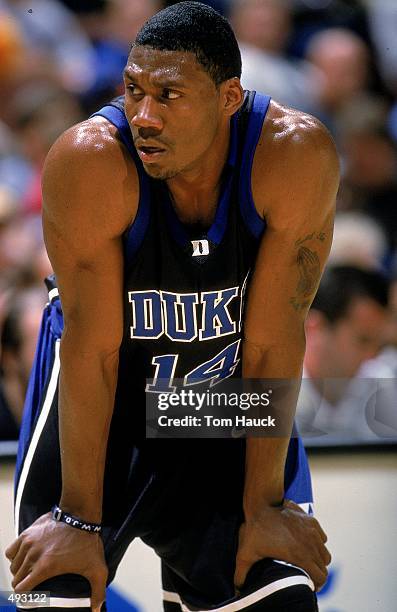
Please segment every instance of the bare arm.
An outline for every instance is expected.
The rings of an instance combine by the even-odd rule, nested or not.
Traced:
[[[98,523],[101,519],[103,474],[109,427],[112,414],[117,377],[118,351],[122,337],[122,290],[123,268],[121,236],[131,218],[132,211],[125,204],[124,190],[128,181],[126,163],[119,145],[112,139],[97,135],[91,126],[83,128],[67,138],[67,142],[58,144],[48,157],[43,180],[44,208],[44,230],[46,245],[58,282],[65,322],[65,327],[61,343],[61,364],[59,412],[63,488],[60,503],[63,509]]]
[[[311,118],[292,118],[283,122],[274,146],[262,147],[272,152],[271,163],[260,149],[254,168],[253,189],[256,202],[263,203],[262,209],[267,221],[267,228],[258,256],[248,298],[245,323],[245,337],[243,349],[243,376],[249,378],[275,378],[300,380],[305,347],[304,321],[318,286],[331,244],[334,203],[338,182],[338,163],[333,145],[325,129]],[[245,526],[252,526],[251,535],[260,542],[255,526],[262,521],[264,508],[274,509],[282,503],[284,496],[284,470],[289,438],[251,438],[247,440],[246,475],[244,498]],[[298,564],[299,558],[283,558],[291,554],[283,548],[255,550],[254,539],[249,542],[246,536],[237,561],[236,584],[241,585],[252,562],[264,556],[278,557]],[[281,418],[292,429],[299,383],[295,385],[287,404],[283,403]],[[312,567],[311,574],[318,586],[323,581],[323,577]],[[260,173],[261,163],[271,169]],[[301,564],[306,563],[303,554]]]
[[[107,121],[98,119],[88,121],[68,131],[57,142],[48,155],[43,178],[44,212],[44,230],[47,249],[57,278],[65,321],[65,327],[61,342],[61,364],[59,406],[59,416],[62,481],[61,508],[87,521],[101,522],[103,477],[109,427],[113,411],[115,390],[117,381],[118,351],[122,337],[122,287],[123,277],[122,234],[134,217],[137,204],[137,180],[134,168]],[[13,586],[20,589],[30,589],[48,577],[62,573],[79,573],[89,578],[93,587],[93,602],[96,606],[103,595],[106,572],[100,536],[84,533],[53,521],[45,514],[22,534],[10,549],[11,569],[14,574]],[[29,558],[36,558],[33,570],[29,571]]]

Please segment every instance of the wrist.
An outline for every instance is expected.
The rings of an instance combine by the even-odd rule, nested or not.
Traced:
[[[263,520],[264,515],[271,513],[275,510],[283,507],[284,503],[284,497],[282,496],[278,498],[273,498],[272,500],[266,499],[262,499],[260,503],[256,502],[257,503],[244,503],[243,506],[245,522],[249,523],[253,523],[260,519]]]
[[[72,527],[88,533],[99,534],[102,532],[102,526],[100,523],[92,522],[85,520],[85,519],[75,515],[73,515],[66,511],[58,505],[54,505],[52,509],[52,519],[58,522],[62,522]]]
[[[81,517],[90,522],[97,523],[101,523],[102,517],[102,504],[100,496],[94,495],[89,498],[88,499],[85,491],[84,497],[78,492],[63,491],[58,505],[66,512],[76,516]]]

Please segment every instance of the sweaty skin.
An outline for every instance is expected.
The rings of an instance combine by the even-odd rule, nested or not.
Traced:
[[[135,164],[118,137],[116,129],[103,118],[92,118],[72,128],[60,137],[49,153],[43,177],[45,241],[57,277],[65,318],[65,329],[61,344],[61,368],[59,410],[63,486],[60,507],[89,521],[100,522],[105,455],[117,379],[118,351],[122,338],[122,294],[123,272],[122,235],[136,215],[139,186]],[[318,286],[331,243],[334,204],[338,181],[338,163],[334,146],[325,128],[315,118],[271,102],[254,159],[252,187],[256,209],[268,225],[261,243],[247,301],[243,350],[243,376],[255,378],[300,378],[305,347],[304,320]],[[229,146],[230,118],[243,103],[243,92],[238,78],[230,79],[217,87],[191,53],[162,51],[144,47],[134,47],[126,67],[126,113],[139,154],[149,175],[166,180],[178,215],[183,222],[211,223],[219,193],[221,177]],[[309,573],[318,589],[325,581],[331,556],[325,546],[326,536],[316,520],[302,512],[293,502],[284,501],[283,481],[288,439],[254,438],[247,441],[246,478],[244,497],[245,521],[241,527],[235,577],[236,588],[240,588],[251,565],[260,558],[271,557],[298,565]],[[6,552],[14,577],[12,585],[18,591],[29,590],[51,576],[67,573],[82,574],[92,583],[92,609],[99,609],[104,598],[107,573],[101,538],[54,522],[47,513],[19,536]],[[283,416],[292,423],[295,410],[296,393]]]

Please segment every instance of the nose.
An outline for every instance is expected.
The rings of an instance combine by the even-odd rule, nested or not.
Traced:
[[[159,109],[158,104],[152,96],[145,96],[137,105],[136,112],[131,121],[132,125],[137,128],[152,128],[158,131],[162,131],[163,127],[163,122],[159,113]]]

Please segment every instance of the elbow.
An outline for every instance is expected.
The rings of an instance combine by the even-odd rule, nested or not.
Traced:
[[[306,345],[304,326],[294,333],[281,333],[277,336],[265,342],[255,338],[245,337],[243,341],[243,376],[249,378],[300,378],[301,374]]]
[[[61,340],[61,347],[60,349],[61,359],[70,359],[75,362],[80,359],[83,360],[99,360],[105,366],[109,363],[114,363],[115,359],[118,360],[119,351],[122,339],[122,334],[116,333],[112,334],[110,329],[105,334],[97,333],[90,329],[79,329],[73,325],[66,325]]]

